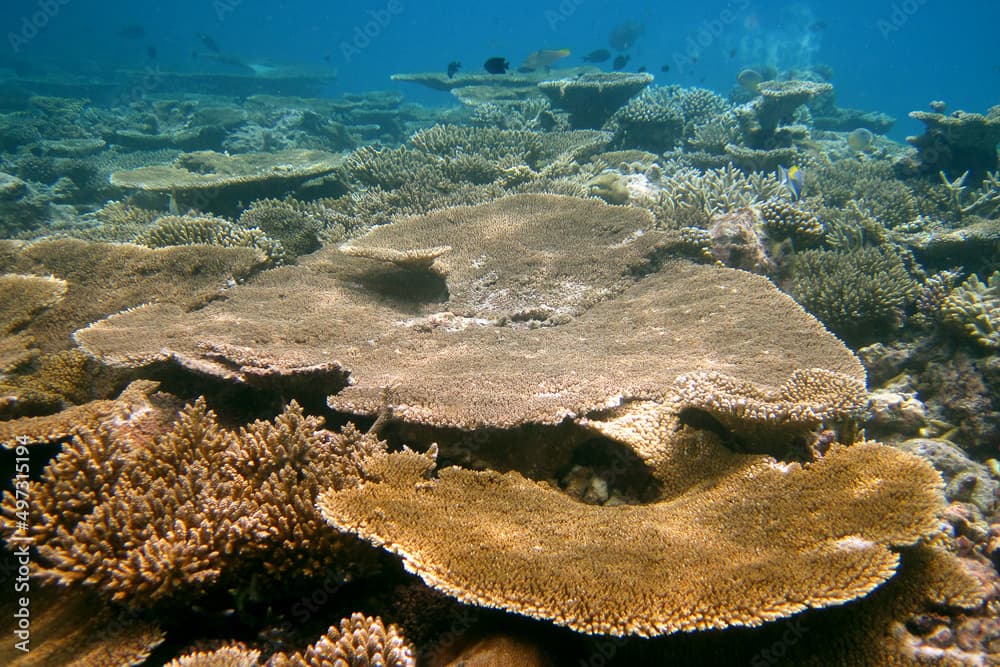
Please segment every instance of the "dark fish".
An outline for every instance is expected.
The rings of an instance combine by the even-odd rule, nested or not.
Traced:
[[[619,51],[625,51],[634,45],[644,30],[643,24],[630,20],[615,26],[609,35],[609,44],[615,49]]]
[[[661,66],[660,71],[665,73],[670,71],[670,66],[669,64],[665,64]]]
[[[616,57],[613,62],[612,67],[613,70],[620,70],[624,68],[627,64],[630,58],[628,55],[622,54]]]
[[[583,62],[599,63],[608,60],[611,56],[610,50],[605,49],[597,49],[583,56]]]
[[[637,69],[637,72],[642,73],[647,71],[647,66],[643,65]]]
[[[484,62],[483,66],[486,71],[492,74],[504,74],[510,67],[508,60],[502,57],[492,57]]]
[[[729,56],[731,60],[732,59],[735,58],[737,54],[737,49],[735,48],[733,48],[730,52]]]
[[[143,26],[138,24],[130,24],[121,28],[116,34],[120,37],[128,39],[140,39],[146,35],[145,30]]]
[[[821,20],[811,24],[808,29],[813,32],[819,32],[827,28],[827,23]]]
[[[219,47],[215,40],[211,37],[198,31],[195,35],[202,43],[206,48],[214,53],[218,54],[221,52]]]
[[[447,70],[447,74],[450,79],[461,69],[461,63],[457,61],[452,61],[448,63]]]
[[[327,65],[331,64],[332,60],[332,56],[329,54],[327,54],[323,56],[323,60]]]
[[[157,51],[156,47],[152,45],[147,45],[147,52],[148,58],[152,60],[157,58]]]

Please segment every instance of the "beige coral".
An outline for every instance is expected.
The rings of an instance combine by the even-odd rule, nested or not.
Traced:
[[[183,411],[167,434],[138,429],[130,422],[136,415],[105,420],[97,429],[81,428],[43,473],[40,481],[31,482],[28,533],[38,547],[35,574],[63,585],[89,585],[118,600],[148,603],[183,591],[198,592],[227,576],[238,576],[238,572],[259,570],[274,575],[286,572],[305,577],[328,568],[349,567],[350,559],[337,536],[327,531],[312,505],[317,492],[332,485],[338,487],[357,478],[358,468],[354,460],[375,444],[350,427],[340,436],[321,430],[319,419],[304,416],[294,403],[273,422],[257,422],[236,432],[223,429],[201,401]],[[3,498],[0,531],[9,537],[17,527],[15,498],[8,492]]]
[[[407,452],[375,456],[366,466],[368,480],[361,486],[321,493],[318,506],[336,528],[352,532],[402,557],[405,566],[430,585],[468,603],[500,608],[557,623],[585,633],[646,636],[739,625],[754,626],[810,608],[833,605],[865,595],[893,575],[899,558],[891,547],[911,544],[936,530],[936,512],[942,503],[940,478],[923,460],[874,443],[834,448],[825,457],[805,467],[777,463],[768,457],[733,454],[706,434],[689,433],[673,463],[687,473],[668,480],[660,500],[649,505],[594,506],[578,503],[555,489],[513,473],[478,472],[446,467],[433,478],[434,456]]]

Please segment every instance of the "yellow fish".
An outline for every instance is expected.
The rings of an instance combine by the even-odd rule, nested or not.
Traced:
[[[531,72],[540,69],[549,67],[557,61],[570,55],[570,49],[560,49],[556,50],[539,50],[532,53],[527,57],[518,69],[519,72]]]

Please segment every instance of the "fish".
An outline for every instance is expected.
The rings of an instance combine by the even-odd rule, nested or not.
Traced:
[[[138,24],[130,24],[122,27],[116,34],[120,37],[128,39],[141,39],[146,35],[144,27]]]
[[[660,71],[665,73],[670,71],[670,66],[669,64],[665,64],[660,67]]]
[[[639,73],[643,73],[647,71],[647,66],[643,65],[637,69],[638,74]]]
[[[737,55],[737,48],[732,48],[729,54],[729,59],[734,59]]]
[[[874,141],[874,134],[866,128],[861,127],[850,132],[847,137],[848,144],[853,151],[858,152],[865,152],[871,149]]]
[[[612,69],[617,71],[623,69],[627,64],[630,58],[629,56],[624,54],[619,54],[614,60],[612,65]]]
[[[777,172],[778,179],[781,185],[787,188],[793,196],[794,201],[800,199],[804,185],[804,172],[797,166],[793,166],[789,169],[779,164]]]
[[[614,27],[609,35],[609,45],[616,50],[620,52],[624,51],[633,46],[644,31],[644,27],[641,23],[631,20],[620,24]]]
[[[483,66],[486,71],[492,74],[504,74],[509,68],[509,64],[508,60],[502,57],[492,57],[484,62]]]
[[[763,75],[755,69],[748,68],[741,70],[737,76],[737,82],[743,88],[752,92],[757,92],[757,89],[760,83],[764,81]]]
[[[452,61],[448,63],[447,72],[448,78],[452,78],[461,68],[461,63],[458,61]]]
[[[824,21],[820,20],[815,22],[808,26],[808,30],[812,32],[818,32],[822,31],[826,29],[828,24]]]
[[[539,69],[546,69],[559,60],[570,55],[571,51],[565,48],[556,50],[540,50],[532,52],[525,60],[518,69],[519,72],[532,72]]]
[[[606,49],[597,49],[581,57],[583,61],[593,63],[599,63],[608,60],[611,56],[611,52]]]
[[[201,32],[197,32],[195,35],[207,49],[217,54],[221,53],[219,46],[213,38]]]
[[[156,47],[152,45],[147,45],[147,55],[150,60],[153,60],[157,58],[157,51]]]

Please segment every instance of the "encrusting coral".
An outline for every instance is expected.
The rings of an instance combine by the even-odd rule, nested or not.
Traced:
[[[754,626],[813,607],[837,604],[865,595],[893,575],[899,558],[891,547],[909,545],[937,530],[936,512],[942,503],[940,477],[919,458],[871,442],[836,448],[808,466],[778,464],[768,457],[731,453],[708,433],[688,433],[667,456],[671,461],[662,498],[651,504],[601,507],[579,503],[555,489],[513,473],[475,472],[452,467],[433,472],[435,456],[408,452],[376,455],[363,463],[367,480],[359,486],[321,493],[318,504],[328,522],[401,556],[405,567],[430,585],[468,603],[500,608],[557,623],[585,633],[646,636],[740,625]]]
[[[351,546],[326,528],[312,505],[319,490],[355,482],[360,471],[357,461],[375,443],[348,426],[340,436],[320,429],[321,420],[305,416],[295,403],[272,422],[256,422],[235,432],[221,428],[202,400],[180,412],[169,432],[163,434],[133,427],[132,420],[145,418],[142,410],[102,421],[96,428],[82,427],[30,487],[27,532],[39,550],[33,574],[65,586],[84,585],[114,599],[142,606],[183,592],[195,596],[221,581],[238,580],[243,572],[305,576],[351,567]],[[9,491],[0,506],[0,530],[7,539],[18,529],[17,502]]]
[[[290,653],[282,652],[275,653],[264,663],[260,662],[261,651],[237,644],[211,651],[201,651],[185,655],[168,663],[166,667],[259,667],[262,663],[266,667],[415,667],[416,663],[412,648],[395,625],[385,626],[381,618],[355,613],[340,622],[339,627],[331,626],[321,638],[301,652]]]

